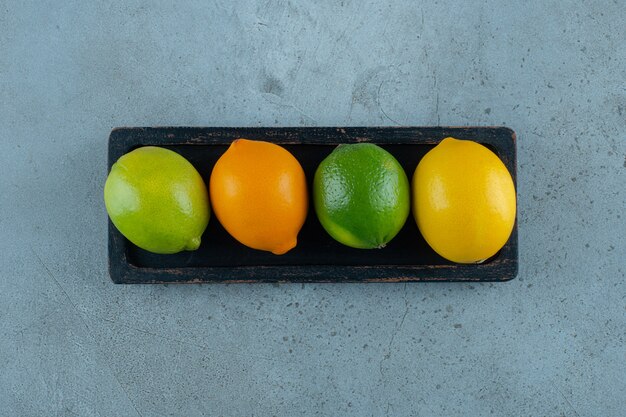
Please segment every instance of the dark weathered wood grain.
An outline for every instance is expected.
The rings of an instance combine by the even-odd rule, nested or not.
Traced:
[[[394,282],[417,281],[506,281],[516,277],[518,268],[517,223],[508,242],[496,256],[480,265],[459,265],[448,262],[436,254],[423,240],[411,215],[399,235],[384,249],[360,250],[345,247],[332,240],[321,227],[311,206],[307,220],[299,236],[299,246],[285,255],[278,256],[244,247],[227,234],[216,219],[212,216],[200,248],[196,251],[170,255],[155,255],[139,249],[124,238],[109,221],[109,272],[114,283],[243,283],[266,282]],[[337,145],[343,143],[370,142],[383,146],[398,158],[410,178],[420,158],[437,143],[447,136],[478,141],[493,149],[500,156],[516,182],[516,140],[514,131],[504,127],[430,127],[262,128],[218,128],[155,127],[151,128],[116,128],[109,137],[108,168],[124,154],[139,146],[150,145],[167,147],[181,153],[197,168],[207,183],[214,163],[234,139],[242,137],[269,141],[283,145],[295,155],[303,166],[310,184],[317,164]]]

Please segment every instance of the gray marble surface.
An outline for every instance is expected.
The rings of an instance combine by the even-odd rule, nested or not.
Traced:
[[[4,1],[0,5],[0,416],[584,416],[623,417],[626,411],[626,218],[626,30],[624,1],[481,1],[191,1]],[[113,127],[147,125],[250,126],[439,125],[506,125],[518,131],[520,270],[517,280],[501,284],[241,285],[222,286],[115,286],[109,280],[106,263],[106,214],[102,199],[108,134]]]

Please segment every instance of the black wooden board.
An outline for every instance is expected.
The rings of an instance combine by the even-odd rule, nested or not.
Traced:
[[[221,283],[262,282],[366,282],[435,281],[506,281],[516,277],[518,268],[517,221],[509,240],[498,254],[479,265],[460,265],[449,262],[437,255],[423,239],[411,214],[400,233],[384,249],[362,250],[349,248],[334,241],[322,228],[311,206],[305,223],[298,237],[298,247],[281,256],[245,247],[228,235],[213,214],[198,250],[170,255],[156,255],[140,249],[125,239],[109,220],[109,272],[114,283]],[[213,165],[234,139],[241,138],[270,141],[284,146],[300,161],[307,176],[310,191],[313,175],[318,165],[339,143],[374,142],[389,151],[398,159],[410,179],[420,159],[442,139],[449,136],[477,141],[489,147],[499,155],[516,181],[516,146],[515,133],[506,127],[425,127],[275,128],[218,128],[156,127],[152,128],[117,128],[109,135],[108,168],[122,155],[140,146],[151,145],[169,148],[186,157],[196,168],[208,184]]]

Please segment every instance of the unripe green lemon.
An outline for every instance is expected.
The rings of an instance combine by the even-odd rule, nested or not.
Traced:
[[[341,243],[354,248],[368,249],[384,247],[403,227],[410,211],[409,181],[402,167],[391,154],[377,145],[366,143],[339,145],[319,166],[314,176],[314,205],[319,220],[324,228],[333,238]]]
[[[196,250],[200,245],[202,235],[208,223],[210,215],[209,197],[203,179],[190,162],[174,151],[154,146],[146,146],[134,150],[122,156],[112,167],[104,187],[104,198],[107,211],[114,225],[126,238],[139,247],[148,251],[160,254],[171,254],[186,250]]]

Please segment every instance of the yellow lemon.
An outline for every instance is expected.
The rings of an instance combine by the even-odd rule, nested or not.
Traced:
[[[470,141],[446,138],[424,156],[416,168],[412,181],[413,197],[413,213],[420,231],[427,242],[439,255],[451,261],[459,263],[480,263],[497,253],[507,241],[512,231],[516,214],[516,194],[512,177],[499,157],[483,145]]]

